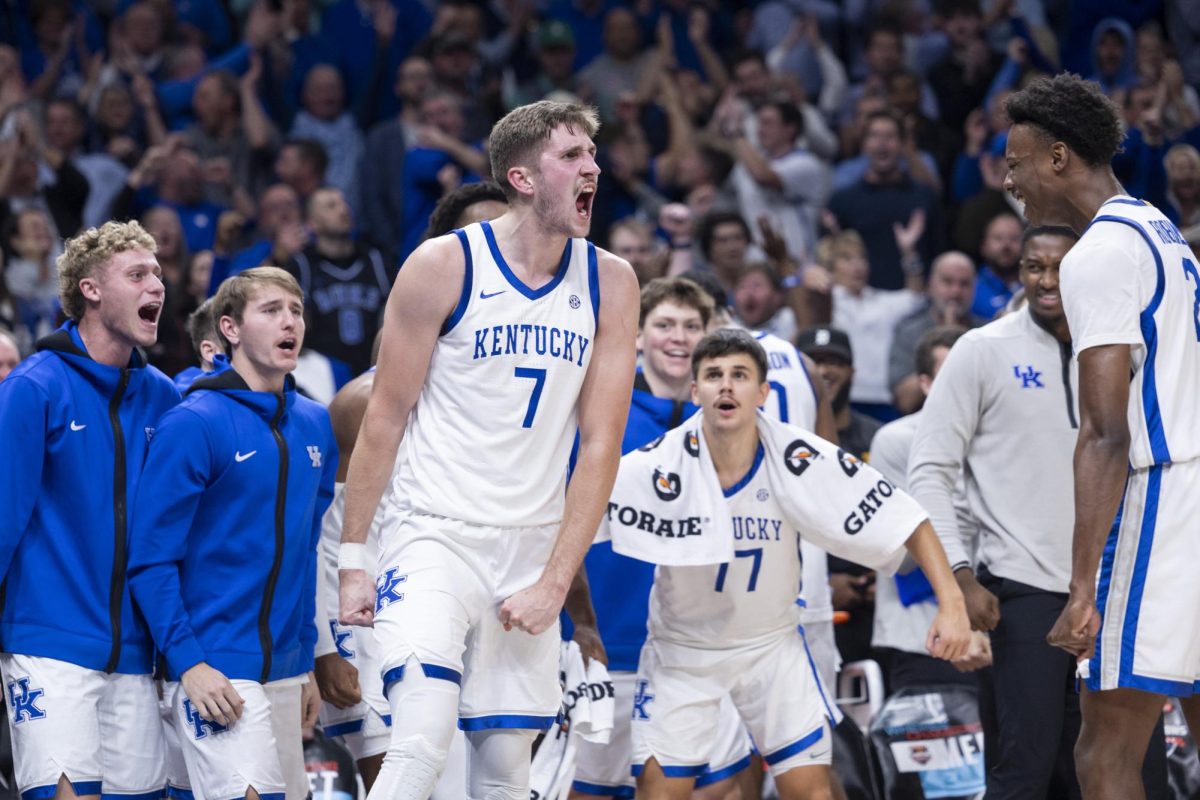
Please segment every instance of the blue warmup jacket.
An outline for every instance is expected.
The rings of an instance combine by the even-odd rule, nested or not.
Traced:
[[[190,667],[204,661],[230,678],[267,682],[305,674],[313,665],[317,546],[321,519],[332,499],[338,454],[328,413],[322,405],[298,395],[290,375],[284,393],[252,392],[234,369],[197,380],[181,404],[162,418],[149,453],[132,520],[129,568],[130,589],[165,660],[167,678],[175,680]]]
[[[599,632],[609,659],[608,669],[616,671],[636,671],[640,652],[647,636],[648,601],[654,578],[654,565],[613,552],[611,541],[592,545],[585,559],[585,563]],[[694,404],[654,397],[640,369],[636,379],[627,423],[622,442],[622,453],[626,454],[652,441],[683,422],[699,409]]]
[[[0,385],[0,536],[0,574],[4,581],[3,609],[0,613],[0,647],[5,652],[56,659],[91,669],[141,675],[153,670],[153,646],[144,622],[134,611],[126,583],[127,517],[157,420],[180,399],[169,378],[146,364],[143,354],[135,351],[126,369],[99,364],[90,358],[73,321],[38,343],[38,352],[21,363]]]

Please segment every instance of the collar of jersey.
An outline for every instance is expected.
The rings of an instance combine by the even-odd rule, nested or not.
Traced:
[[[537,289],[531,289],[516,276],[506,262],[497,244],[493,230],[488,222],[484,221],[481,226],[490,251],[501,272],[512,287],[531,300],[536,300],[550,293],[555,289],[565,276],[569,265],[572,251],[573,239],[568,239],[564,248],[561,260],[556,273],[550,281]]]

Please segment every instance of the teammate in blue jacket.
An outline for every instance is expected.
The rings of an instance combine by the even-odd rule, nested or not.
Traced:
[[[231,369],[195,382],[184,401],[161,420],[138,496],[130,543],[130,586],[165,662],[175,719],[192,786],[210,800],[305,796],[300,726],[315,722],[320,700],[309,674],[313,667],[316,551],[321,517],[332,498],[338,453],[326,409],[297,393],[289,374],[295,367],[305,333],[301,290],[292,277],[274,266],[247,270],[221,284],[213,308],[222,342],[230,354]]]
[[[137,223],[109,223],[68,240],[58,263],[62,307],[70,321],[38,343],[38,352],[19,365],[0,386],[0,569],[5,588],[0,624],[1,659],[11,724],[18,787],[24,798],[47,798],[71,791],[83,798],[140,796],[164,786],[162,740],[151,673],[153,647],[145,626],[134,613],[126,584],[127,516],[157,419],[180,400],[169,379],[147,363],[138,348],[154,345],[164,292],[154,239]]]

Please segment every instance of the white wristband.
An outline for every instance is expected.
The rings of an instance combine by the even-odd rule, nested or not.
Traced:
[[[370,573],[374,571],[374,564],[370,563],[367,555],[365,543],[341,543],[339,547],[337,564],[339,570],[363,570]]]

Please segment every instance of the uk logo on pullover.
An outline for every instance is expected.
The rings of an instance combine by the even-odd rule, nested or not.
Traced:
[[[38,343],[38,352],[19,365],[0,386],[0,508],[0,578],[6,581],[5,601],[0,616],[0,647],[4,652],[55,659],[95,670],[141,675],[151,672],[153,647],[146,626],[134,612],[126,581],[128,514],[138,486],[151,435],[160,417],[180,400],[170,380],[135,351],[124,369],[101,364],[91,359],[73,321]]]
[[[174,680],[197,663],[206,662],[229,678],[268,682],[301,675],[312,669],[315,640],[316,552],[322,515],[332,500],[338,454],[327,410],[298,394],[290,375],[283,393],[252,392],[238,373],[231,369],[196,381],[182,403],[159,421],[134,509],[130,544],[129,577],[131,590],[166,661],[168,677]]]

